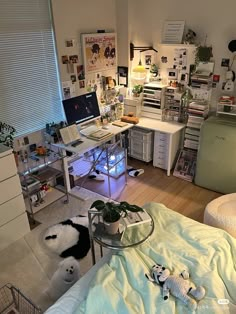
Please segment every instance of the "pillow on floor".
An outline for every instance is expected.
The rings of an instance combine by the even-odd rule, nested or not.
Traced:
[[[43,241],[47,248],[51,251],[57,254],[61,257],[65,258],[71,256],[72,256],[76,259],[80,259],[84,258],[87,254],[90,248],[90,242],[88,226],[88,218],[81,216],[77,216],[66,220],[52,226],[47,229],[43,236]]]

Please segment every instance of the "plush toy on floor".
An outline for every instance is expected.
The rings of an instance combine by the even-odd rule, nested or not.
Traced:
[[[201,300],[205,295],[205,289],[201,286],[195,287],[186,279],[189,279],[189,273],[185,270],[181,273],[179,277],[174,275],[170,275],[170,271],[166,268],[161,265],[157,264],[152,267],[151,274],[152,275],[146,274],[145,275],[150,281],[158,283],[162,288],[162,292],[164,300],[168,300],[170,292],[174,296],[179,299],[192,310],[196,310],[197,306],[197,301]],[[194,299],[188,296],[188,294],[193,295]]]
[[[62,296],[69,288],[73,286],[75,282],[79,280],[80,276],[80,271],[79,262],[73,257],[68,257],[59,263],[59,267],[58,268],[55,272],[52,277],[48,288],[45,292],[54,300],[56,300]]]
[[[43,241],[47,248],[51,251],[57,254],[61,257],[65,258],[71,256],[72,256],[76,259],[80,259],[84,258],[87,254],[90,248],[90,242],[88,226],[88,218],[81,216],[77,216],[61,222],[48,228],[44,234]]]

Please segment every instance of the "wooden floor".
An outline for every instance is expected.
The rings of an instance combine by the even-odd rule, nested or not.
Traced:
[[[111,179],[111,186],[112,198],[118,201],[124,200],[130,203],[141,206],[149,202],[155,202],[164,204],[169,208],[181,213],[186,216],[203,223],[203,216],[205,207],[208,202],[222,195],[220,194],[195,185],[195,184],[173,176],[172,174],[168,177],[165,170],[153,167],[151,163],[147,164],[143,162],[133,159],[128,160],[128,165],[137,169],[144,168],[144,173],[136,178],[127,176],[127,185],[123,188],[125,181],[125,176],[122,176],[118,179]],[[102,182],[89,179],[85,182],[84,187],[106,196],[108,196],[108,188],[107,179],[103,182]]]

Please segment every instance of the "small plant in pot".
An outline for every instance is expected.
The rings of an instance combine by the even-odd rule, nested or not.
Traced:
[[[132,92],[135,97],[139,97],[140,95],[143,91],[143,86],[139,84],[140,85],[137,85],[133,86]]]
[[[112,234],[116,234],[118,231],[120,218],[123,217],[127,216],[128,212],[137,212],[142,211],[144,210],[140,207],[136,205],[132,205],[124,201],[119,203],[109,202],[105,202],[101,200],[95,200],[97,201],[93,202],[90,208],[95,208],[99,211],[100,211],[103,218],[104,223],[107,233]]]

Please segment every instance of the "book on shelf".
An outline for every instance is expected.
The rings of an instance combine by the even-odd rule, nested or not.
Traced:
[[[192,135],[185,132],[185,139],[188,139],[198,141],[199,137],[199,135]]]
[[[188,110],[188,114],[189,113],[195,116],[200,116],[201,118],[201,116],[205,118],[208,114],[208,110],[202,110],[189,108]]]
[[[200,100],[198,101],[194,101],[190,102],[189,107],[189,108],[201,110],[205,110],[208,109],[208,103],[205,101]]]
[[[200,129],[199,130],[201,129],[201,124],[203,123],[197,123],[189,122],[188,120],[187,124],[187,128],[188,127],[196,129]]]
[[[198,150],[198,148],[199,142],[194,140],[185,139],[184,142],[184,147],[189,148],[194,150]]]
[[[106,130],[97,130],[97,131],[90,133],[87,137],[91,139],[99,141],[100,140],[104,139],[108,137],[110,137],[114,134],[113,133]]]
[[[191,127],[186,127],[185,134],[188,134],[198,136],[200,135],[200,130],[199,129],[189,128]]]
[[[78,129],[76,124],[74,124],[63,128],[59,130],[61,135],[62,140],[65,145],[67,145],[81,140],[81,136]]]

